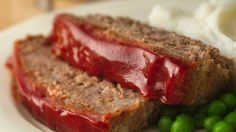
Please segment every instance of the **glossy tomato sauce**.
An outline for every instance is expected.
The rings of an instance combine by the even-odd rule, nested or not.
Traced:
[[[109,80],[120,84],[125,87],[140,91],[145,97],[156,99],[160,99],[163,103],[172,104],[181,104],[185,95],[185,86],[184,88],[185,81],[190,65],[174,58],[153,52],[147,49],[136,46],[138,42],[123,40],[107,35],[102,34],[103,29],[76,19],[67,15],[60,15],[55,18],[53,30],[51,34],[50,39],[53,44],[54,50],[55,53],[74,66],[83,70],[93,75],[104,77]]]

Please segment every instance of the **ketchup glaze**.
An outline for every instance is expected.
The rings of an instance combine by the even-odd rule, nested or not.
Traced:
[[[124,40],[111,36],[103,34],[104,29],[100,28],[96,26],[76,19],[72,16],[62,14],[55,17],[54,26],[50,38],[55,53],[72,65],[85,71],[90,74],[103,77],[109,80],[120,84],[124,87],[131,88],[135,90],[140,91],[143,96],[154,99],[160,99],[163,103],[170,104],[181,104],[185,96],[185,85],[186,77],[191,65],[184,62],[163,54],[159,54],[143,47],[135,46],[137,42],[129,40]]]

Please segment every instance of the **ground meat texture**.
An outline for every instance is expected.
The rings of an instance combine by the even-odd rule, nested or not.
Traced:
[[[53,53],[52,55],[50,44],[45,37],[39,36],[25,38],[27,39],[19,41],[15,44],[14,54],[11,60],[11,70],[13,73],[14,80],[16,80],[16,87],[15,92],[21,103],[25,105],[27,109],[31,112],[34,117],[57,132],[78,132],[83,131],[98,132],[109,131],[113,132],[138,131],[142,128],[148,125],[149,121],[155,119],[161,106],[159,102],[145,99],[141,94],[130,89],[124,88],[117,84],[112,83],[104,79],[93,76],[90,76],[86,73],[69,65],[58,58]]]

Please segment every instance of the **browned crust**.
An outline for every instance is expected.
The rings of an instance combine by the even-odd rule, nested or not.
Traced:
[[[108,121],[111,125],[111,131],[118,132],[125,130],[130,131],[135,131],[139,130],[144,127],[147,126],[149,118],[155,118],[158,112],[160,108],[160,104],[158,101],[154,102],[155,101],[148,100],[143,97],[137,92],[131,90],[112,83],[103,79],[98,78],[94,76],[90,76],[83,72],[70,66],[66,63],[57,58],[52,53],[46,38],[39,36],[29,37],[27,39],[17,42],[16,46],[19,51],[19,58],[22,63],[22,67],[27,76],[33,84],[35,88],[38,88],[46,92],[44,99],[45,98],[51,102],[54,107],[59,108],[65,109],[76,113],[77,112],[81,113],[82,112],[91,114],[91,116],[98,115],[105,118],[101,120]],[[155,116],[150,116],[154,114]]]
[[[125,42],[138,42],[136,43],[127,43],[127,45],[132,44],[135,46],[139,46],[150,50],[157,53],[165,54],[174,58],[180,59],[187,62],[201,61],[205,61],[207,59],[213,59],[215,63],[220,63],[220,65],[224,65],[229,63],[230,61],[226,58],[220,55],[219,50],[210,46],[204,44],[200,41],[196,40],[177,34],[173,32],[168,32],[164,30],[149,26],[149,25],[134,20],[127,17],[112,17],[104,15],[97,14],[95,15],[80,16],[66,15],[71,19],[73,19],[77,22],[90,24],[94,26],[101,31],[97,31],[97,34],[108,35],[106,36],[114,37],[117,39],[123,40]]]
[[[186,93],[188,93],[184,101],[184,104],[190,105],[195,104],[198,102],[197,104],[201,104],[205,103],[216,96],[222,90],[227,90],[229,87],[231,77],[232,69],[224,68],[222,68],[219,64],[215,64],[212,60],[207,60],[206,62],[202,63],[199,64],[188,76],[189,76],[187,80],[186,81]]]

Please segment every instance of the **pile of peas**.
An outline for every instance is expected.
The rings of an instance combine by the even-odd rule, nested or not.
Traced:
[[[198,129],[202,129],[209,132],[236,132],[236,87],[235,89],[222,95],[208,103],[203,105],[194,107],[178,106],[165,106],[161,112],[159,121],[158,122],[158,127],[161,132],[191,132]]]

